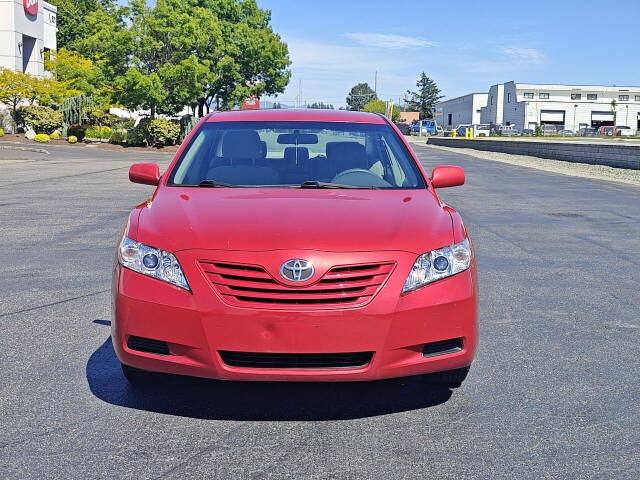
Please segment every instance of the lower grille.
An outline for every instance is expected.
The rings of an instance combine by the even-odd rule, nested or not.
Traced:
[[[127,342],[127,346],[132,350],[140,351],[150,353],[161,355],[169,355],[170,353],[166,342],[142,337],[134,336],[130,336]]]
[[[374,352],[336,353],[260,353],[225,351],[219,351],[220,355],[224,363],[230,366],[237,367],[259,368],[296,369],[359,368],[367,366],[371,361]]]
[[[456,339],[451,339],[428,343],[424,345],[423,350],[423,357],[428,357],[458,352],[463,349],[463,342],[462,338],[454,338]]]

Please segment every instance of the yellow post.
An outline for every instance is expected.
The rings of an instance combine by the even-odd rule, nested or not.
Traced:
[[[452,137],[455,138],[457,137],[457,132],[456,130],[452,130]]]
[[[470,138],[473,139],[474,137],[474,129],[472,128],[470,128]]]
[[[465,139],[469,139],[469,128],[465,128]]]

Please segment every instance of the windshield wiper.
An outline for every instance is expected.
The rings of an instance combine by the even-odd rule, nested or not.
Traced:
[[[200,187],[219,188],[234,188],[237,186],[232,184],[210,180],[203,180],[196,186]]]
[[[326,182],[321,182],[313,180],[309,181],[306,181],[301,184],[299,188],[305,189],[309,188],[310,189],[376,189],[376,187],[370,186],[358,186],[342,184]]]

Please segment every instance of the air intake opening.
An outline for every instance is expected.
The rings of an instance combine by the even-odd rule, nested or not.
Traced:
[[[287,368],[308,369],[349,368],[360,368],[369,364],[374,352],[331,353],[263,353],[228,351],[220,351],[221,358],[225,364],[235,367],[289,369]]]
[[[428,343],[424,345],[423,350],[423,357],[429,357],[453,353],[461,351],[463,348],[463,338],[455,338],[451,339]]]
[[[168,355],[170,354],[168,346],[166,342],[142,337],[134,336],[130,336],[127,342],[127,346],[132,350],[140,351],[160,355]]]

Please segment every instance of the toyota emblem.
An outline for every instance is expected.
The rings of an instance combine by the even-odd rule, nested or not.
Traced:
[[[302,282],[307,280],[313,276],[314,272],[313,264],[309,261],[300,259],[292,259],[283,263],[280,269],[281,276],[287,280],[294,282]]]

